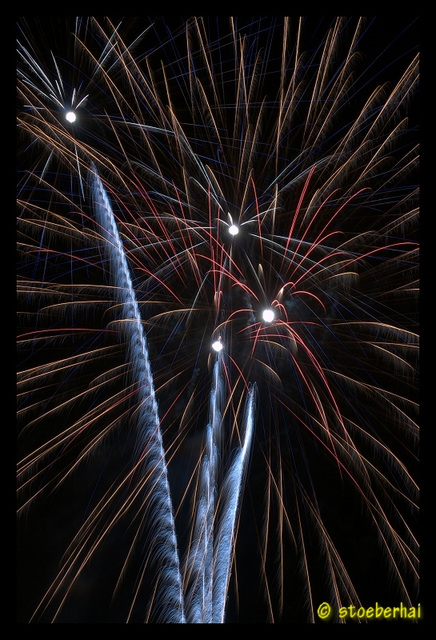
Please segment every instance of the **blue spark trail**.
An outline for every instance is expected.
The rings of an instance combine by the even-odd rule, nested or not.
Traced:
[[[187,568],[190,587],[187,594],[187,621],[194,623],[211,623],[213,607],[213,571],[214,567],[213,548],[213,533],[217,492],[217,474],[219,462],[219,446],[221,438],[222,420],[222,395],[223,391],[222,372],[222,356],[220,355],[214,365],[212,386],[210,394],[209,419],[206,429],[204,447],[202,456],[196,506],[196,519],[193,537],[189,554],[187,560]]]
[[[222,486],[219,486],[220,443],[222,439],[222,405],[224,389],[223,374],[223,356],[219,355],[214,367],[209,409],[209,419],[206,429],[196,501],[196,520],[186,565],[187,582],[186,605],[181,576],[172,503],[155,393],[146,340],[125,254],[109,199],[97,171],[94,167],[90,176],[95,218],[105,242],[105,247],[120,309],[119,320],[126,340],[133,379],[138,387],[138,410],[136,414],[138,429],[137,450],[141,458],[144,477],[148,477],[151,488],[149,507],[152,521],[150,535],[160,558],[157,600],[164,623],[203,623],[224,622],[225,611],[235,537],[236,522],[253,433],[256,387],[252,387],[248,393],[243,423],[242,441],[235,454]]]
[[[142,470],[151,487],[149,504],[151,517],[149,536],[160,559],[157,599],[167,623],[181,623],[185,621],[180,569],[173,512],[167,473],[167,468],[162,440],[153,380],[149,359],[147,344],[124,250],[108,196],[95,167],[94,166],[90,176],[92,191],[94,213],[104,239],[110,269],[115,285],[120,306],[120,320],[128,348],[128,356],[131,363],[133,380],[137,383],[138,410],[135,414],[138,427],[137,448],[142,458]]]
[[[196,500],[196,516],[194,532],[187,560],[187,572],[189,584],[186,600],[186,616],[189,623],[224,623],[225,612],[235,538],[236,525],[242,491],[252,443],[256,394],[256,385],[252,386],[248,394],[243,421],[243,431],[240,444],[237,448],[226,476],[220,486],[218,474],[220,463],[220,447],[223,436],[222,406],[224,390],[223,369],[223,355],[221,353],[215,361],[209,407],[209,418],[206,430]]]
[[[252,443],[254,428],[254,418],[256,402],[257,386],[253,384],[247,396],[243,424],[242,442],[235,454],[230,468],[224,481],[220,494],[223,501],[221,506],[222,512],[220,519],[214,547],[214,573],[213,596],[213,623],[224,623],[228,587],[230,578],[232,558],[235,544],[235,534],[237,517]]]

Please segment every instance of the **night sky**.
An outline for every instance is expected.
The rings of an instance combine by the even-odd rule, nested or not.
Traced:
[[[97,164],[111,201],[127,256],[147,340],[166,453],[177,540],[182,560],[189,544],[194,490],[209,413],[212,369],[211,337],[223,336],[227,356],[223,385],[223,426],[218,487],[237,448],[248,382],[259,385],[254,438],[242,499],[226,617],[227,623],[317,623],[317,605],[331,600],[336,578],[342,604],[397,606],[407,600],[399,584],[403,580],[413,605],[418,603],[419,586],[404,554],[394,549],[400,580],[390,560],[391,524],[413,552],[421,540],[414,488],[419,478],[419,445],[412,425],[418,420],[416,266],[418,173],[414,161],[418,137],[417,85],[396,83],[420,48],[419,19],[405,16],[366,18],[338,103],[333,100],[357,19],[345,19],[319,96],[314,79],[326,34],[335,18],[309,16],[299,35],[299,71],[293,78],[296,98],[288,112],[278,106],[284,17],[239,17],[234,24],[244,36],[245,91],[236,88],[235,48],[227,16],[206,16],[198,31],[192,18],[109,18],[112,25],[123,23],[109,50],[110,25],[104,17],[83,21],[74,47],[74,17],[18,18],[18,303],[18,461],[33,455],[36,462],[18,478],[17,623],[153,623],[158,615],[149,603],[160,558],[153,556],[153,513],[147,510],[151,480],[139,491],[141,467],[134,466],[148,446],[137,445],[137,390],[131,371],[113,270],[94,215],[88,168]],[[57,594],[32,616],[57,573],[69,564],[69,545],[79,530],[83,534],[72,555],[95,549],[75,579],[68,573]],[[267,328],[256,320],[261,304],[274,298],[280,321]],[[297,18],[291,18],[287,73],[290,79],[297,39]],[[64,124],[62,100],[79,103],[77,125]],[[230,212],[241,223],[241,233],[232,243],[224,234]],[[83,527],[94,508],[106,504],[88,531]],[[285,113],[278,146],[273,143],[278,121]],[[375,94],[375,88],[386,82],[395,91]],[[304,255],[291,283],[291,265]],[[218,312],[215,287],[222,287]],[[191,57],[186,52],[187,24]]]

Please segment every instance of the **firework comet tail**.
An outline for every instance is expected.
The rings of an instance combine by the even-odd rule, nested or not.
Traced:
[[[181,623],[185,622],[180,569],[174,519],[164,451],[152,376],[146,340],[123,246],[108,196],[95,167],[90,175],[92,188],[94,213],[106,242],[107,253],[121,308],[121,318],[124,329],[135,380],[138,384],[138,403],[139,409],[137,413],[138,434],[137,441],[142,457],[143,471],[153,485],[151,500],[154,546],[159,549],[163,560],[159,578],[161,606],[166,618],[165,622]]]
[[[210,393],[209,420],[206,429],[204,447],[201,464],[196,511],[196,520],[194,534],[187,560],[187,568],[189,576],[190,587],[187,593],[186,605],[188,622],[199,623],[212,623],[213,599],[213,533],[215,509],[217,494],[217,473],[219,461],[219,447],[222,425],[222,416],[221,407],[223,387],[222,374],[222,356],[219,356],[214,366],[212,387]]]
[[[254,420],[257,386],[253,384],[247,397],[243,425],[243,432],[241,446],[237,449],[223,485],[221,494],[223,498],[222,510],[214,548],[213,618],[212,623],[224,623],[225,611],[235,537],[237,517],[250,453],[254,427]]]

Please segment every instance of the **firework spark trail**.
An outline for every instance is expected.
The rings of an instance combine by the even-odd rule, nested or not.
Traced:
[[[417,488],[414,480],[417,462],[416,387],[417,379],[416,286],[417,160],[414,117],[406,121],[418,78],[416,43],[400,52],[379,34],[378,19],[332,18],[320,24],[310,19],[229,18],[196,18],[154,20],[142,42],[109,18],[78,21],[74,59],[61,44],[44,62],[44,49],[30,27],[19,57],[23,175],[20,181],[20,282],[22,330],[20,445],[23,449],[21,487],[31,492],[22,508],[38,521],[39,500],[62,484],[62,497],[87,475],[86,462],[96,461],[91,494],[83,488],[81,521],[62,544],[74,539],[42,587],[59,571],[56,589],[59,617],[73,618],[77,604],[83,605],[82,578],[93,578],[94,596],[105,584],[98,570],[100,553],[112,558],[112,542],[120,530],[124,541],[96,618],[144,620],[143,593],[150,605],[145,619],[171,621],[171,603],[183,600],[186,620],[222,622],[233,561],[240,607],[236,619],[315,621],[318,597],[328,593],[338,606],[385,591],[413,604],[418,591]],[[258,411],[247,493],[253,499],[253,526],[238,514],[256,406]],[[148,441],[134,448],[125,430],[133,414],[133,430],[147,417]],[[177,551],[166,470],[169,476],[177,531],[184,554],[182,587],[174,555]],[[156,498],[161,502],[165,527],[154,545]],[[210,355],[210,340],[226,333],[225,356]],[[251,601],[254,572],[262,577],[263,605]],[[63,106],[78,106],[75,126],[63,122]],[[377,579],[383,559],[390,573],[380,588]],[[86,179],[89,174],[96,202],[89,208]],[[368,564],[354,560],[369,540]],[[263,566],[245,573],[260,549]],[[97,463],[113,445],[116,452],[101,469]],[[90,163],[92,157],[105,179],[104,187]],[[27,599],[34,609],[40,586]],[[246,526],[246,545],[235,546]],[[264,307],[276,315],[264,323]],[[158,585],[148,601],[150,581]],[[130,385],[124,376],[132,364]],[[230,223],[240,232],[230,237]]]
[[[142,327],[140,315],[122,243],[120,238],[107,194],[95,168],[90,175],[95,216],[105,238],[112,276],[116,285],[117,294],[121,304],[120,322],[127,339],[129,355],[132,362],[132,374],[138,385],[138,409],[136,417],[138,425],[137,450],[143,462],[145,476],[151,474],[153,487],[149,507],[152,515],[154,543],[162,560],[161,572],[159,582],[165,604],[165,618],[167,622],[180,623],[185,621],[177,544],[171,498],[155,393],[146,340]]]
[[[224,623],[236,530],[237,517],[253,439],[256,395],[256,385],[252,386],[247,394],[245,411],[243,416],[241,442],[234,453],[230,466],[221,485],[219,482],[218,473],[220,461],[220,441],[224,438],[221,405],[224,385],[223,374],[223,355],[219,354],[214,366],[212,387],[210,397],[210,419],[207,426],[201,464],[199,486],[196,495],[196,520],[191,548],[187,561],[187,572],[191,586],[188,590],[185,601],[187,621],[195,623]]]
[[[219,459],[219,447],[222,424],[221,400],[223,392],[222,369],[222,355],[219,354],[213,370],[213,378],[210,396],[209,419],[206,429],[204,445],[202,456],[198,490],[196,494],[196,520],[191,547],[187,560],[188,577],[191,587],[187,589],[186,602],[186,616],[188,622],[201,623],[212,623],[213,601],[213,574],[214,570],[213,555],[213,539],[215,513],[217,493],[217,479]]]
[[[245,411],[242,426],[242,442],[234,457],[220,492],[222,503],[219,508],[222,510],[214,546],[213,618],[212,623],[223,623],[225,619],[226,604],[231,565],[233,556],[237,518],[253,437],[257,389],[256,385],[252,385],[247,395]]]

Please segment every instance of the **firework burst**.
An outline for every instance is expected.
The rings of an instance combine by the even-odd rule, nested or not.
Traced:
[[[388,36],[377,19],[211,18],[124,20],[88,18],[64,20],[21,19],[18,26],[19,162],[18,202],[19,398],[19,521],[23,539],[20,618],[37,622],[120,622],[223,621],[227,602],[227,621],[317,621],[317,605],[328,600],[335,611],[350,604],[418,604],[417,483],[417,154],[413,102],[419,77],[413,23]],[[48,28],[57,36],[44,50]],[[30,579],[29,556],[39,576]],[[381,34],[380,47],[368,44]]]

